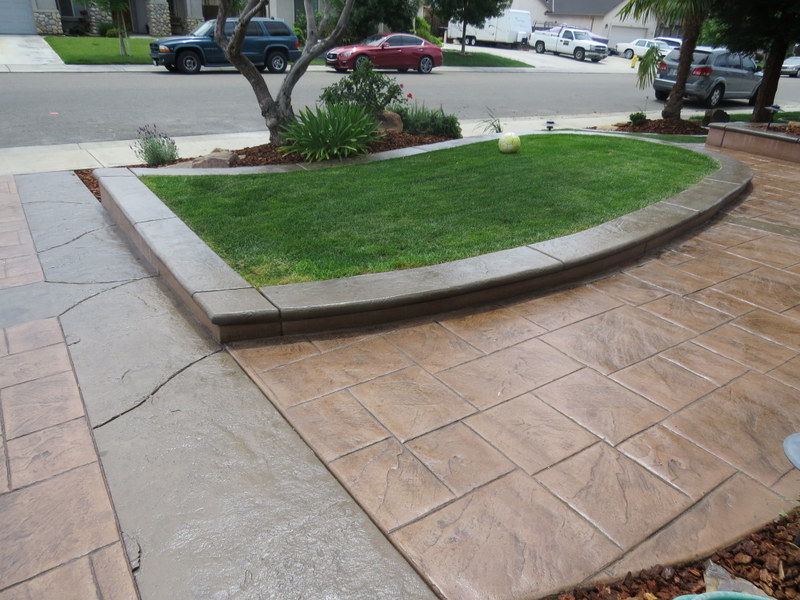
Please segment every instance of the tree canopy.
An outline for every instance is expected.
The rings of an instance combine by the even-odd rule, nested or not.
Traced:
[[[378,28],[382,23],[387,32],[396,31],[408,32],[413,30],[414,20],[423,0],[359,0],[353,7],[349,22],[342,39],[343,43],[357,42],[375,33],[379,33]],[[336,8],[340,10],[343,0],[336,0]]]

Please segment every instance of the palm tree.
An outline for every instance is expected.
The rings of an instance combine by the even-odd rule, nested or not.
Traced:
[[[713,0],[629,0],[617,14],[624,19],[630,16],[639,19],[645,19],[654,16],[665,22],[671,23],[680,22],[682,27],[682,40],[676,81],[668,97],[661,116],[666,119],[680,119],[687,78],[690,70],[694,51],[700,34],[703,23],[710,11]]]

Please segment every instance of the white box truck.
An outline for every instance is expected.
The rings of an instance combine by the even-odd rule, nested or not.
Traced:
[[[506,45],[526,45],[531,34],[532,27],[531,12],[522,10],[507,10],[502,15],[488,19],[480,29],[467,24],[465,33],[461,22],[451,21],[448,25],[447,37],[460,41],[464,36],[466,45],[473,45],[480,43]]]

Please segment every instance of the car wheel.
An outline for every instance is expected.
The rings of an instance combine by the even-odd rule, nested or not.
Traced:
[[[576,48],[573,55],[575,59],[579,61],[583,61],[585,57],[585,53],[584,49],[580,48]]]
[[[475,46],[476,44],[476,38],[471,36],[470,35],[467,39],[469,45],[471,46]]]
[[[535,51],[540,54],[545,52],[545,46],[544,42],[540,41],[537,41],[535,45]]]
[[[354,64],[354,70],[358,70],[362,65],[368,64],[371,62],[368,56],[364,55],[360,55],[355,59]]]
[[[194,74],[200,71],[201,63],[199,56],[195,51],[187,50],[180,53],[177,58],[176,63],[177,68],[181,73],[188,74]]]
[[[790,77],[794,77],[796,78],[800,72],[796,71],[794,73],[790,73],[789,75]]]
[[[634,54],[634,53],[632,49],[626,49],[623,54],[624,58],[629,60],[633,58]]]
[[[273,51],[267,54],[266,62],[268,70],[272,73],[282,73],[286,70],[288,61],[286,55],[279,51]]]
[[[662,101],[666,101],[669,95],[669,93],[663,90],[655,90],[654,93],[656,99]]]
[[[420,73],[427,74],[431,72],[433,68],[434,64],[432,58],[428,56],[423,56],[420,60],[418,66],[418,70]]]
[[[706,99],[705,103],[708,108],[716,108],[720,103],[724,95],[724,88],[720,83],[714,87],[709,95]]]

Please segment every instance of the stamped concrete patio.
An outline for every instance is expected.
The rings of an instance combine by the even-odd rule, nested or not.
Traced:
[[[449,599],[536,598],[569,587],[626,575],[627,571],[700,557],[772,519],[800,496],[800,477],[782,453],[782,439],[800,428],[800,170],[798,165],[733,153],[755,171],[754,189],[744,202],[708,226],[623,270],[561,290],[382,328],[230,344],[231,353],[373,520],[441,596]]]

